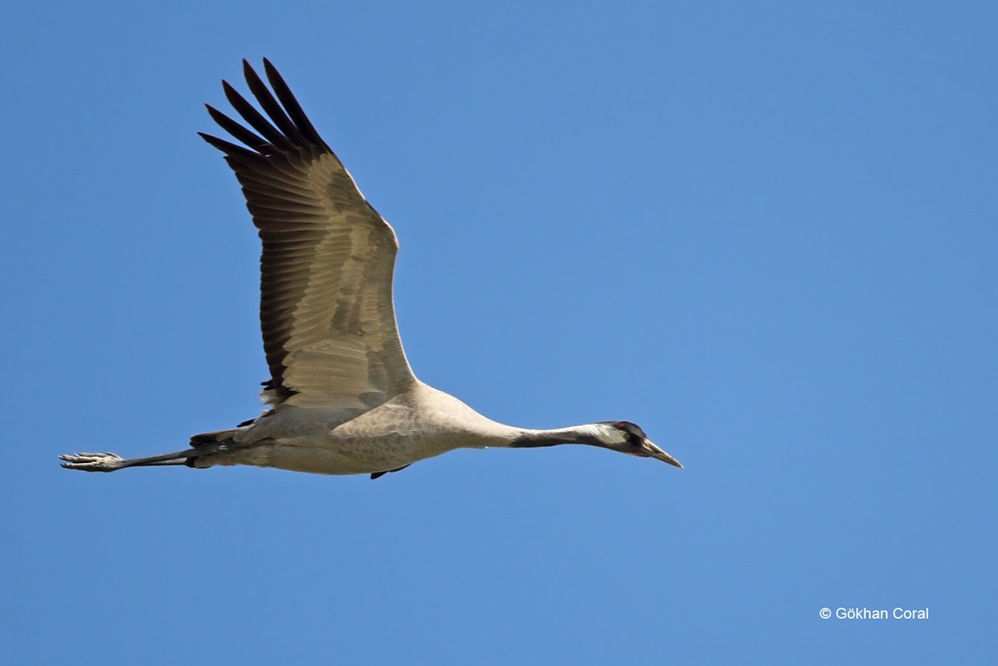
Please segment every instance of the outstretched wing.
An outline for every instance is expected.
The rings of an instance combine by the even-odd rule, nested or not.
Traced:
[[[223,152],[240,183],[263,246],[261,261],[261,321],[264,347],[271,376],[262,395],[272,405],[284,402],[301,406],[331,406],[368,409],[405,390],[415,380],[400,344],[392,298],[392,278],[398,244],[392,228],[367,202],[340,161],[320,137],[276,69],[265,58],[264,65],[273,95],[247,61],[243,61],[247,85],[268,118],[261,114],[224,80],[226,97],[251,130],[208,105],[210,116],[245,147],[202,133],[203,139]]]

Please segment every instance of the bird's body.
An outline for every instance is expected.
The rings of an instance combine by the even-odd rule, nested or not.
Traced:
[[[356,415],[348,411],[318,407],[304,408],[283,404],[245,427],[215,435],[231,442],[223,452],[195,460],[194,466],[245,464],[324,474],[376,473],[393,470],[459,448],[484,448],[490,446],[508,446],[519,434],[517,430],[485,418],[456,398],[417,381],[411,389],[369,410]]]
[[[481,415],[456,398],[422,383],[414,376],[405,357],[396,326],[392,296],[392,280],[398,243],[393,230],[365,200],[342,164],[317,133],[277,71],[264,60],[273,94],[244,60],[244,71],[250,88],[269,119],[258,112],[224,81],[226,96],[254,132],[209,106],[211,117],[245,147],[202,133],[203,138],[223,152],[240,182],[263,245],[261,261],[261,322],[266,356],[271,375],[261,394],[270,407],[259,417],[230,430],[195,435],[188,450],[127,460],[112,454],[62,455],[64,467],[89,471],[110,471],[135,466],[185,465],[196,468],[242,464],[324,474],[370,473],[372,478],[457,448],[534,447],[570,443],[589,444],[682,466],[648,440],[641,429],[628,422],[602,422],[554,430],[529,430],[500,424]]]

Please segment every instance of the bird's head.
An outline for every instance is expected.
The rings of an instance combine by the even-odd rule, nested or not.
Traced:
[[[650,457],[680,468],[684,467],[679,461],[650,441],[642,429],[634,423],[623,421],[607,421],[598,423],[597,436],[600,446],[619,452],[642,457]]]

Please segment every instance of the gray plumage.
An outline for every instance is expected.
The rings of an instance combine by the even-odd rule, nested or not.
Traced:
[[[275,67],[263,60],[273,94],[245,60],[246,82],[267,118],[224,81],[226,98],[252,130],[208,105],[210,117],[243,146],[203,133],[202,138],[222,152],[240,183],[262,243],[260,315],[264,349],[271,376],[261,394],[269,409],[257,418],[230,430],[194,435],[189,449],[145,458],[123,459],[112,453],[62,455],[63,467],[88,471],[109,471],[136,466],[186,465],[195,468],[241,464],[326,474],[370,473],[372,478],[457,448],[513,447],[524,448],[570,443],[594,445],[682,466],[673,458],[650,442],[641,429],[628,422],[602,422],[554,430],[530,430],[503,425],[480,415],[458,399],[422,383],[413,375],[403,351],[394,316],[392,281],[398,244],[394,231],[361,194],[349,173],[315,130]]]

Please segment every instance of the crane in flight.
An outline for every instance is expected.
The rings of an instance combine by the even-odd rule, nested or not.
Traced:
[[[261,394],[268,407],[261,415],[231,429],[194,435],[186,450],[127,460],[112,453],[60,455],[64,468],[95,472],[108,472],[131,467],[181,465],[196,468],[239,464],[324,474],[370,474],[372,479],[457,448],[528,448],[570,444],[590,445],[683,467],[677,460],[650,441],[642,429],[629,421],[605,421],[549,430],[526,429],[505,425],[484,417],[459,400],[416,379],[407,361],[396,325],[392,289],[398,243],[394,231],[361,194],[349,173],[314,128],[278,71],[265,58],[264,67],[271,90],[244,59],[245,79],[263,114],[224,80],[224,94],[245,125],[206,104],[210,117],[238,143],[200,132],[207,142],[222,152],[240,183],[262,243],[260,317],[265,354],[270,373]]]

